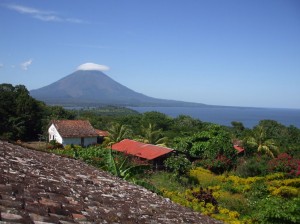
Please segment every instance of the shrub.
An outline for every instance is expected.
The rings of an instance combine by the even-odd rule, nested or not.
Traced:
[[[278,180],[274,180],[270,182],[269,181],[270,186],[278,187],[283,186],[290,186],[298,188],[300,187],[300,178],[294,178],[290,179]]]
[[[54,140],[51,140],[49,143],[48,147],[46,148],[51,150],[52,149],[62,149],[63,147],[63,145],[59,143]]]
[[[248,199],[249,201],[249,205],[253,211],[254,210],[255,210],[257,206],[257,204],[262,200],[260,199],[265,198],[268,196],[269,192],[268,188],[264,180],[260,180],[255,182],[251,185],[251,186],[250,190],[245,193],[245,195]]]
[[[292,179],[287,179],[283,180],[284,185],[289,186],[291,186],[299,188],[300,186],[300,178],[294,178]]]
[[[202,187],[215,186],[220,185],[220,184],[222,180],[217,176],[210,171],[199,167],[196,168],[191,170],[190,171],[189,175],[194,178],[198,180],[200,186],[201,185]]]
[[[286,175],[283,173],[272,173],[274,174],[270,174],[265,177],[267,181],[268,179],[268,181],[277,180],[284,179]]]
[[[202,166],[207,169],[208,169],[217,174],[221,174],[229,170],[233,167],[233,164],[231,160],[225,156],[221,154],[215,158],[211,159],[207,159],[199,160],[195,163],[197,167],[198,166]]]
[[[294,159],[293,157],[286,153],[282,153],[277,156],[277,157],[273,159],[268,162],[268,170],[271,172],[283,172],[287,173],[292,176],[299,176],[300,174],[300,160],[298,159]]]
[[[295,198],[287,200],[282,198],[271,196],[269,196],[262,200],[261,200],[257,207],[257,208],[254,219],[256,219],[259,223],[274,224],[279,224],[286,223],[284,224],[300,223],[300,198]]]
[[[220,206],[225,207],[230,210],[236,211],[241,214],[244,214],[249,213],[249,207],[247,199],[241,194],[232,194],[228,192],[224,191],[220,191],[219,194],[219,196],[217,198],[218,201]]]
[[[241,192],[241,190],[237,188],[239,187],[235,185],[234,184],[232,181],[226,181],[222,186],[224,190],[225,190],[233,194]]]
[[[165,160],[164,164],[166,168],[170,171],[174,172],[176,174],[174,175],[180,176],[185,174],[190,170],[191,166],[191,162],[183,155],[172,155],[172,156]]]
[[[297,188],[293,187],[286,186],[282,186],[278,188],[276,188],[270,193],[275,196],[279,196],[287,198],[296,197],[299,195],[299,190]]]
[[[186,207],[189,207],[196,211],[198,211],[205,215],[208,215],[228,223],[240,223],[239,219],[240,215],[237,211],[233,211],[229,209],[219,206],[217,207],[210,203],[206,203],[194,197],[195,194],[199,193],[198,189],[193,190],[193,189],[186,190],[184,193],[168,191],[162,188],[163,196],[169,198],[173,201]],[[215,197],[215,194],[212,195]]]
[[[246,177],[263,176],[267,174],[268,172],[267,163],[269,159],[267,156],[256,156],[245,160],[241,160],[237,167],[235,171],[235,174],[241,177]]]

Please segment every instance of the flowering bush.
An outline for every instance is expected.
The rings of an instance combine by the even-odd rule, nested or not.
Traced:
[[[216,219],[221,220],[227,223],[244,223],[239,220],[240,216],[240,215],[237,211],[233,211],[227,208],[220,206],[216,209],[216,205],[215,207],[212,203],[205,203],[204,201],[200,201],[196,198],[193,196],[198,194],[199,193],[199,189],[189,189],[182,193],[169,191],[165,189],[162,189],[163,195],[165,197],[169,198],[173,201],[184,206],[189,207],[196,211],[198,211],[205,215],[211,216]],[[217,193],[216,195],[214,191],[213,196],[217,195]]]
[[[285,197],[286,198],[296,197],[298,196],[300,192],[298,188],[286,186],[282,186],[278,188],[273,188],[271,187],[269,188],[271,192],[272,195]]]
[[[274,180],[269,182],[269,185],[275,187],[286,186],[290,186],[298,188],[300,187],[300,178],[292,178],[290,179],[278,180]]]
[[[225,155],[219,154],[216,158],[212,158],[208,159],[198,160],[196,163],[197,166],[202,166],[208,169],[217,174],[220,174],[226,171],[226,170],[230,170],[233,166],[232,160],[226,157]]]
[[[275,180],[271,181],[268,183],[269,185],[268,189],[271,193],[272,195],[279,196],[286,198],[297,197],[300,195],[300,188],[299,190],[300,184],[300,178],[291,178],[293,179]]]
[[[293,157],[286,153],[281,153],[275,158],[269,161],[268,166],[269,171],[272,172],[283,172],[287,173],[292,176],[299,176],[300,174],[300,160],[298,159],[294,159]]]
[[[270,174],[266,176],[265,177],[265,178],[267,181],[276,180],[284,179],[286,176],[284,173],[272,173],[274,174]]]

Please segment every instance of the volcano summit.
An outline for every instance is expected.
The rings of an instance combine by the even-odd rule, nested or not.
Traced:
[[[30,91],[31,96],[46,103],[51,105],[74,106],[93,106],[108,105],[131,106],[202,106],[205,104],[191,103],[179,101],[159,99],[147,96],[143,94],[134,91],[110,78],[102,72],[109,69],[107,66],[90,63],[86,63],[79,66],[75,72],[47,86],[34,90]]]

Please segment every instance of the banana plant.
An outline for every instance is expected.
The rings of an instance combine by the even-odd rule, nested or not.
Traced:
[[[108,153],[105,157],[106,164],[103,168],[105,169],[114,175],[126,180],[131,180],[135,174],[136,174],[140,173],[149,168],[149,166],[147,165],[132,165],[129,161],[129,157],[115,157],[115,156],[112,149],[108,149]]]

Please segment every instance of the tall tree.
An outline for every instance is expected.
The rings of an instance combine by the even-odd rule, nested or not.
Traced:
[[[142,135],[140,140],[145,143],[159,145],[164,145],[164,147],[167,143],[167,137],[164,137],[163,134],[162,129],[158,129],[155,124],[153,124],[149,123],[148,126],[143,126],[142,131]]]
[[[222,172],[231,168],[235,165],[236,161],[236,157],[237,153],[233,147],[229,132],[224,128],[218,125],[212,125],[207,125],[206,130],[196,133],[189,137],[185,137],[177,138],[173,141],[175,142],[174,147],[177,151],[184,153],[188,158],[194,159],[198,159],[202,161],[202,165],[216,172]]]
[[[107,145],[111,146],[111,145],[120,141],[127,138],[131,137],[132,132],[129,128],[128,126],[117,123],[113,124],[112,124],[108,131],[109,132],[109,136],[105,138],[104,144]]]
[[[189,116],[185,115],[179,115],[179,116],[173,119],[172,122],[171,131],[173,132],[170,134],[174,135],[171,137],[178,137],[179,133],[182,136],[189,136],[194,133],[201,131],[204,126],[203,121],[202,123],[199,119],[195,119]]]
[[[234,138],[238,139],[241,138],[242,134],[243,136],[243,130],[244,132],[245,128],[242,122],[234,121],[231,122],[231,123],[233,131]]]
[[[10,84],[0,84],[0,120],[1,124],[0,131],[0,137],[14,140],[18,139],[25,140],[29,140],[37,138],[37,135],[42,132],[42,126],[41,122],[43,113],[42,103],[34,99],[30,96],[28,91],[25,86],[21,85],[13,86]]]
[[[246,145],[248,145],[252,147],[255,147],[258,153],[264,153],[268,155],[273,158],[275,157],[274,154],[275,156],[278,152],[278,146],[277,146],[275,141],[272,139],[267,138],[267,133],[265,128],[263,125],[259,125],[255,127],[252,132],[252,135],[246,138],[245,141]]]
[[[142,125],[147,126],[149,123],[154,124],[155,124],[158,129],[162,129],[163,131],[168,130],[171,124],[172,118],[168,117],[167,115],[156,111],[151,111],[153,112],[146,112],[144,113],[141,121]]]

